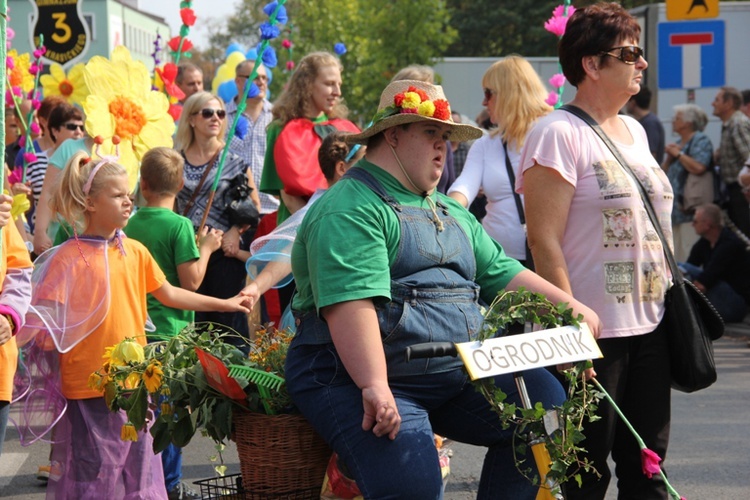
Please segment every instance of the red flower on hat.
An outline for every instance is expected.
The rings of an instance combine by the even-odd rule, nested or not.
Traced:
[[[403,103],[404,97],[405,99],[404,93],[399,93],[394,96],[394,103],[396,107],[401,107]]]
[[[451,113],[450,106],[448,101],[442,99],[434,100],[435,110],[432,117],[441,120],[447,120],[451,117]]]
[[[189,8],[184,8],[180,10],[181,21],[184,25],[192,27],[194,24],[197,18],[193,9]]]
[[[178,51],[180,47],[180,41],[182,37],[176,36],[171,39],[168,43],[169,48],[174,52]],[[185,38],[182,47],[182,52],[190,51],[193,47],[192,43],[189,39]]]

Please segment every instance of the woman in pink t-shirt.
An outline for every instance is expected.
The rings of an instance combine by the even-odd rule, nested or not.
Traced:
[[[598,342],[605,358],[593,361],[597,380],[609,391],[650,448],[662,457],[666,455],[670,422],[670,372],[666,336],[660,325],[664,312],[664,295],[670,282],[661,243],[645,211],[637,186],[597,135],[582,119],[560,109],[539,120],[529,135],[521,155],[521,170],[517,185],[525,195],[529,242],[538,273],[596,311],[604,325]],[[571,17],[559,46],[560,62],[567,80],[578,89],[572,104],[587,112],[609,136],[646,188],[665,234],[671,241],[672,190],[665,175],[651,155],[644,130],[634,119],[617,114],[631,96],[639,92],[647,63],[639,46],[640,27],[635,19],[616,3],[602,3],[577,10]],[[663,481],[647,478],[642,473],[639,446],[607,402],[601,402],[598,413],[602,420],[587,424],[584,430],[589,458],[602,477],[599,481],[594,474],[583,474],[583,487],[568,486],[567,499],[604,499],[611,475],[606,462],[610,451],[615,462],[620,499],[668,498]]]

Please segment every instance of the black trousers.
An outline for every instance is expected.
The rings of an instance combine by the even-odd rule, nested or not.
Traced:
[[[669,358],[666,335],[661,325],[649,334],[630,337],[598,340],[598,344],[605,357],[593,361],[597,379],[612,397],[649,448],[665,460],[669,440],[671,409],[671,387]],[[642,472],[640,450],[636,440],[606,400],[601,400],[597,414],[603,418],[595,422],[585,424],[583,432],[586,437],[581,445],[588,450],[587,456],[602,477],[598,479],[594,474],[583,473],[583,485],[579,489],[573,480],[566,484],[566,499],[571,500],[593,500],[604,499],[612,475],[607,464],[607,458],[611,452],[618,481],[618,500],[665,500],[669,497],[663,482],[656,476],[649,480]]]
[[[210,256],[205,277],[197,291],[201,294],[219,298],[230,298],[236,295],[244,288],[246,280],[245,264],[236,258],[226,257],[220,248]],[[241,312],[195,312],[195,322],[212,322],[232,328],[245,338],[249,338],[249,329],[246,314]],[[235,345],[246,346],[244,342],[238,339]]]
[[[726,185],[728,198],[726,207],[730,220],[746,235],[750,235],[750,209],[748,205],[748,201],[742,192],[742,187],[736,182]]]

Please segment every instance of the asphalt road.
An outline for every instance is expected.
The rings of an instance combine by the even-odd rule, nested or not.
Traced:
[[[694,394],[673,393],[673,418],[670,450],[666,465],[672,485],[688,500],[730,500],[750,498],[750,458],[748,433],[750,408],[750,351],[747,338],[725,338],[715,343],[716,357],[719,369],[719,380],[714,386]],[[15,429],[9,428],[3,454],[0,458],[0,497],[21,500],[39,500],[45,497],[45,486],[35,478],[38,465],[45,463],[49,449],[46,444],[36,444],[26,448],[20,446]],[[465,500],[475,498],[484,453],[480,448],[453,443],[452,472],[446,488],[445,500]],[[214,477],[212,458],[216,456],[214,445],[209,439],[198,437],[185,449],[183,474],[187,482]],[[222,454],[228,474],[239,472],[239,464],[236,451],[231,444]],[[607,500],[616,500],[616,490],[611,484]]]

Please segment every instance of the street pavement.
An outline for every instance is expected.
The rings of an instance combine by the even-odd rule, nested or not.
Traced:
[[[750,458],[748,432],[750,408],[750,324],[737,328],[730,328],[726,336],[714,344],[720,379],[712,387],[694,394],[673,393],[671,443],[666,465],[672,485],[688,500],[729,500],[750,499]],[[26,448],[20,446],[16,430],[10,427],[0,461],[0,497],[21,500],[39,500],[45,497],[45,486],[35,478],[38,466],[45,463],[49,450],[48,444],[38,443]],[[484,454],[482,448],[452,443],[453,456],[451,464],[452,470],[446,489],[445,500],[466,500],[475,498]],[[189,482],[214,477],[212,460],[217,454],[211,439],[197,436],[184,451],[184,480]],[[228,474],[239,473],[239,463],[235,447],[230,443],[222,455]],[[616,488],[611,484],[606,500],[616,500]]]

